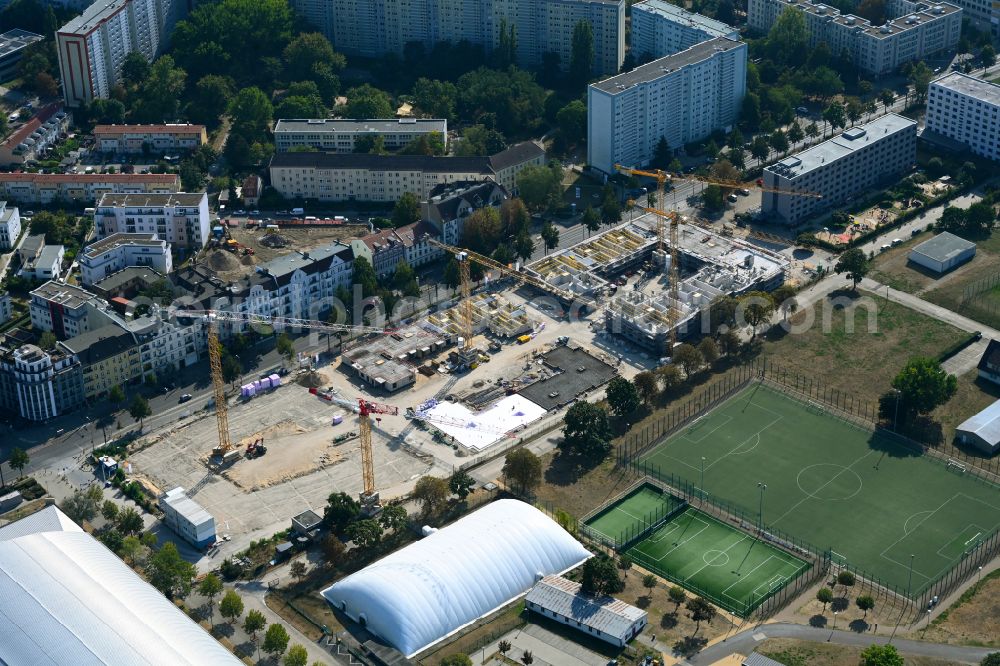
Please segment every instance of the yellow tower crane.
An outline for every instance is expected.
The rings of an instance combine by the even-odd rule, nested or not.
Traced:
[[[225,393],[225,384],[222,371],[221,354],[221,344],[219,340],[217,327],[218,321],[214,315],[209,315],[208,320],[207,340],[209,349],[209,356],[215,406],[218,435],[218,444],[213,450],[213,457],[221,460],[233,449],[229,433],[227,403]]]

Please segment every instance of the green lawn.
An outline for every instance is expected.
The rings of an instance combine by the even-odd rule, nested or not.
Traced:
[[[808,406],[764,385],[748,388],[645,454],[641,460],[654,476],[698,486],[704,467],[704,489],[715,498],[738,506],[749,523],[755,523],[762,505],[764,525],[802,540],[820,550],[833,549],[839,559],[905,594],[911,557],[913,572],[911,592],[916,596],[947,571],[980,540],[1000,527],[1000,487],[959,472],[934,458],[918,456],[894,442],[837,419],[816,406]]]
[[[627,551],[636,563],[685,587],[734,613],[745,616],[769,596],[780,589],[801,572],[809,568],[809,564],[751,535],[734,528],[699,510],[689,507]]]

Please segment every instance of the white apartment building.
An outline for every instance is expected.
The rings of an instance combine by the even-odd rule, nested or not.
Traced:
[[[181,188],[178,174],[64,174],[10,173],[0,172],[0,197],[23,204],[32,203],[47,204],[59,201],[91,204],[105,194],[138,194],[145,193],[156,194],[176,192]]]
[[[703,41],[720,37],[735,40],[740,40],[739,31],[735,28],[717,20],[684,9],[664,0],[646,0],[632,5],[631,36],[631,52],[638,61],[645,58],[656,59],[685,50]]]
[[[768,31],[783,11],[790,7],[803,10],[809,30],[810,47],[825,41],[834,55],[846,50],[859,69],[875,76],[882,76],[894,73],[903,63],[925,59],[931,55],[954,51],[960,37],[963,13],[961,8],[948,2],[920,3],[899,0],[887,4],[887,12],[898,16],[877,27],[865,19],[844,13],[817,0],[748,0],[748,24],[759,31]]]
[[[153,305],[148,316],[138,318],[126,323],[126,327],[135,337],[139,345],[140,359],[143,373],[161,373],[166,370],[177,370],[196,365],[201,357],[207,350],[207,332],[203,321],[188,318],[184,319],[170,318],[168,309]]]
[[[96,125],[93,131],[96,149],[102,153],[124,154],[135,154],[147,151],[153,153],[163,153],[169,151],[190,151],[208,143],[206,126],[191,124],[161,124],[159,125]]]
[[[762,192],[762,213],[777,217],[786,224],[793,225],[811,216],[860,197],[866,190],[904,171],[916,162],[916,121],[891,113],[865,124],[845,130],[842,134],[797,154],[788,157],[766,168],[763,173],[764,185],[768,188],[793,192],[797,190],[821,194],[822,198],[773,192]]]
[[[965,145],[973,153],[992,160],[1000,160],[1000,85],[960,73],[953,72],[931,82],[928,92],[925,130],[929,130]]]
[[[122,66],[127,55],[132,52],[139,52],[150,62],[165,49],[175,22],[186,10],[188,3],[184,0],[98,0],[56,32],[56,43],[65,104],[70,107],[78,107],[97,98],[107,98],[112,88],[120,79]]]
[[[386,150],[399,150],[419,137],[437,133],[441,141],[447,148],[447,119],[426,119],[404,118],[400,119],[284,119],[278,120],[274,128],[276,152],[286,152],[294,148],[311,147],[321,151],[348,153],[354,152],[356,141],[362,137],[382,137]]]
[[[5,292],[0,293],[0,325],[10,320],[13,314],[12,300],[9,293]]]
[[[6,350],[0,360],[0,392],[3,404],[13,411],[17,411],[21,417],[33,421],[44,421],[67,412],[81,404],[84,399],[82,374],[79,360],[73,355],[58,349],[48,353],[33,345],[28,344],[11,351]]]
[[[417,0],[413,2],[396,2],[392,0],[293,0],[293,7],[304,12],[311,22],[321,27],[330,26],[326,36],[345,54],[374,57],[387,53],[401,54],[407,42],[419,42],[429,47],[438,42],[457,43],[464,40],[484,47],[488,53],[498,46],[501,26],[514,27],[517,40],[517,64],[525,68],[541,65],[545,52],[558,53],[563,68],[567,68],[571,60],[571,39],[574,27],[579,20],[591,23],[594,36],[594,75],[612,74],[620,69],[625,53],[625,0]]]
[[[114,322],[114,314],[108,307],[105,301],[79,287],[54,281],[50,281],[32,291],[29,306],[32,328],[41,331],[51,331],[60,339],[69,339]]]
[[[81,283],[85,286],[90,286],[127,267],[138,266],[149,267],[164,275],[172,272],[172,261],[169,243],[153,234],[143,233],[114,233],[85,247],[78,256],[79,265],[81,272]]]
[[[0,250],[12,250],[20,235],[22,226],[21,226],[19,210],[16,206],[8,206],[6,201],[0,201]]]
[[[588,86],[588,164],[604,173],[613,174],[615,164],[637,167],[648,164],[660,139],[664,137],[673,149],[703,139],[717,129],[728,131],[738,118],[746,88],[747,47],[744,43],[723,38],[715,38],[698,44],[684,51],[642,65],[628,72]]]
[[[62,276],[62,265],[66,249],[61,245],[50,245],[46,244],[36,256],[22,265],[18,272],[19,276],[38,281],[59,280]]]
[[[104,194],[96,206],[95,222],[98,238],[105,238],[115,233],[140,234],[152,234],[173,246],[199,250],[208,242],[210,229],[207,193],[174,193],[170,194]]]

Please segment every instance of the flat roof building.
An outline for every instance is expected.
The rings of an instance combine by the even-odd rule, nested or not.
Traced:
[[[635,58],[641,60],[645,58],[655,59],[685,50],[701,42],[714,38],[723,37],[733,40],[739,40],[740,36],[737,29],[722,22],[682,8],[663,0],[645,0],[632,5],[631,32],[631,52]]]
[[[206,548],[216,541],[216,533],[214,519],[202,506],[186,495],[184,488],[176,487],[162,495],[159,501],[160,507],[164,512],[164,522],[183,539],[197,548]]]
[[[149,267],[164,275],[172,271],[172,260],[169,244],[152,233],[116,233],[88,245],[78,255],[82,284],[88,287],[128,267]]]
[[[208,242],[210,231],[210,221],[207,193],[195,193],[143,194],[104,194],[96,205],[95,226],[99,238],[105,238],[113,234],[151,234],[173,246],[199,250]]]
[[[539,615],[574,628],[584,633],[622,648],[643,630],[648,620],[648,612],[609,596],[593,597],[581,593],[582,584],[556,575],[544,576],[525,596],[525,605],[527,609]]]
[[[931,82],[928,89],[925,129],[935,132],[961,144],[973,153],[992,160],[1000,160],[1000,85],[961,73],[953,72]]]
[[[921,243],[912,249],[908,257],[910,261],[938,273],[943,273],[973,258],[976,253],[976,244],[949,232],[943,232]]]
[[[787,157],[763,170],[763,180],[766,187],[781,192],[767,191],[762,193],[762,212],[777,217],[786,224],[793,225],[811,216],[852,200],[868,189],[910,168],[916,161],[916,121],[891,113],[865,124],[847,129],[839,135],[799,153]],[[794,191],[809,192],[820,197],[795,195]]]
[[[744,43],[724,38],[714,38],[677,53],[637,67],[633,70],[588,86],[587,158],[591,166],[608,174],[614,173],[615,163],[637,168],[649,164],[662,137],[673,149],[704,138],[716,130],[729,131],[738,118],[746,88],[747,47]]]
[[[24,54],[24,50],[32,44],[43,40],[43,36],[19,28],[15,28],[0,34],[0,83],[9,81],[17,76],[17,67]]]
[[[8,206],[6,201],[0,201],[0,250],[12,250],[16,244],[20,236],[22,229],[19,210],[17,206]]]
[[[274,128],[276,152],[286,152],[294,148],[311,147],[321,151],[353,153],[358,139],[364,137],[381,137],[387,150],[400,150],[419,137],[436,133],[447,149],[447,119],[426,119],[406,118],[402,119],[279,119]]]

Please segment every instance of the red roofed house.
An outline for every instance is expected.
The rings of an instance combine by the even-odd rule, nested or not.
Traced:
[[[63,110],[61,104],[50,104],[42,109],[30,120],[10,134],[0,145],[0,165],[19,165],[32,160],[36,160],[39,156],[59,139],[60,134],[66,131],[70,123],[71,116]]]
[[[242,198],[245,206],[252,207],[257,207],[263,188],[263,182],[259,175],[255,174],[251,174],[243,181],[242,188]]]
[[[204,125],[184,124],[163,124],[161,125],[97,125],[93,131],[96,149],[105,153],[140,153],[145,150],[155,153],[161,153],[174,150],[193,150],[207,143],[207,133]]]

